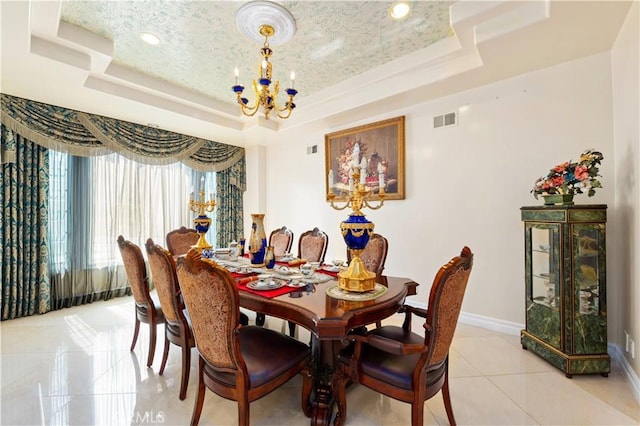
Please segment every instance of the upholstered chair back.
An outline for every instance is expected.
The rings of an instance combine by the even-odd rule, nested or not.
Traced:
[[[126,274],[134,299],[137,304],[153,304],[150,299],[149,292],[149,286],[147,272],[142,252],[139,246],[128,240],[125,240],[123,236],[119,236],[117,241],[122,258]]]
[[[427,365],[434,365],[444,361],[448,354],[458,320],[466,288],[473,264],[473,255],[468,247],[464,247],[460,256],[455,257],[448,263],[440,268],[435,278],[430,294],[425,326],[425,345],[429,348]]]
[[[166,236],[166,242],[168,251],[175,257],[186,254],[190,250],[192,246],[196,244],[199,238],[199,235],[195,229],[191,229],[183,226],[181,228],[170,231]]]
[[[299,237],[298,258],[305,259],[310,262],[324,262],[328,244],[328,238],[327,234],[317,228],[305,232]]]
[[[178,300],[179,286],[177,281],[175,261],[173,257],[169,251],[158,245],[154,244],[153,240],[149,238],[145,245],[152,278],[164,314],[167,321],[176,322],[183,314]]]
[[[365,249],[360,253],[360,257],[368,271],[375,273],[377,277],[381,276],[384,269],[388,250],[388,242],[386,238],[379,234],[373,233]],[[351,260],[351,252],[347,247],[347,259],[349,263]]]
[[[198,351],[204,360],[213,367],[238,370],[238,351],[236,334],[240,324],[239,297],[235,281],[228,271],[220,267],[214,262],[202,257],[196,250],[190,250],[186,256],[178,259],[177,274],[185,305],[190,317],[192,329]]]
[[[274,255],[277,257],[282,257],[286,252],[290,252],[293,242],[293,232],[285,226],[282,227],[271,232],[269,239],[269,245],[274,247]]]

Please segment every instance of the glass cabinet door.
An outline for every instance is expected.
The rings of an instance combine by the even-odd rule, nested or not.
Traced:
[[[558,308],[560,298],[559,276],[558,272],[559,260],[559,253],[557,239],[557,229],[542,227],[534,227],[531,231],[531,257],[532,279],[531,297],[533,302],[552,308]],[[556,237],[554,242],[554,233]]]
[[[573,353],[580,354],[606,352],[607,348],[606,337],[606,316],[605,283],[604,230],[604,225],[594,224],[574,224],[571,231],[574,260],[573,270],[574,284],[573,300],[574,324],[576,331],[573,343]],[[593,336],[604,336],[599,339]]]
[[[528,271],[527,276],[527,329],[554,347],[560,348],[561,340],[561,324],[560,320],[562,288],[562,277],[560,268],[561,262],[560,228],[559,224],[531,224],[527,225],[527,254],[526,259]]]

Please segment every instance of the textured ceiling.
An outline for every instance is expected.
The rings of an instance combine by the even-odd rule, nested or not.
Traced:
[[[247,1],[132,1],[0,0],[1,61],[0,88],[3,93],[102,115],[241,146],[277,142],[280,133],[313,127],[327,131],[344,128],[433,100],[576,59],[610,50],[633,2],[627,1],[496,0],[492,1],[462,0],[453,2],[411,1],[413,10],[405,20],[394,21],[388,17],[389,1],[280,1],[293,15],[298,30],[289,41],[273,46],[274,78],[287,88],[291,69],[296,71],[297,108],[288,120],[242,116],[230,87],[234,84],[233,68],[240,68],[240,82],[249,88],[258,71],[260,43],[247,38],[236,28],[235,13]],[[159,46],[145,45],[137,36],[143,31],[154,32],[163,39]],[[256,98],[248,89],[245,94],[251,103]]]
[[[235,96],[231,90],[234,79],[233,70],[237,67],[240,72],[240,83],[249,88],[259,69],[261,44],[245,38],[236,27],[235,13],[245,2],[233,1],[74,1],[62,2],[61,20],[99,35],[113,41],[113,61],[139,72],[177,84],[224,102],[235,103]],[[295,87],[299,92],[299,98],[328,87],[380,65],[426,47],[452,34],[449,23],[449,7],[453,1],[430,1],[414,2],[411,14],[402,20],[394,20],[389,15],[390,1],[287,1],[278,3],[288,9],[295,19],[297,30],[291,40],[279,46],[272,45],[273,53],[274,80],[280,80],[282,88],[290,86],[290,71],[296,71]],[[146,31],[158,35],[162,42],[152,47],[140,40],[139,34]],[[252,93],[248,96],[251,102],[254,98]]]

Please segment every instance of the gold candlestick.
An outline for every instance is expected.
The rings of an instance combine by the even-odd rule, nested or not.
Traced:
[[[192,247],[201,251],[204,249],[211,249],[212,245],[208,243],[205,236],[209,229],[212,220],[204,212],[212,212],[214,209],[216,204],[212,193],[210,197],[209,201],[205,201],[205,194],[204,185],[202,185],[200,192],[199,200],[194,200],[192,195],[189,204],[189,209],[193,212],[199,215],[193,219],[194,226],[199,235],[197,243]]]
[[[361,210],[366,207],[375,210],[381,208],[384,203],[385,196],[384,187],[380,187],[377,195],[367,188],[365,183],[360,182],[360,171],[358,167],[354,167],[351,176],[354,188],[347,193],[347,200],[340,206],[330,185],[327,198],[332,208],[339,210],[343,210],[349,207],[352,211],[347,220],[341,222],[340,226],[343,237],[351,254],[351,261],[347,269],[338,273],[338,286],[347,291],[363,292],[374,290],[376,274],[367,270],[360,256],[361,251],[365,248],[374,229],[374,223],[366,219]]]

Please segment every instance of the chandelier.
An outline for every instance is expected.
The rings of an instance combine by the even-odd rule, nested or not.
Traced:
[[[263,58],[260,69],[260,75],[257,80],[253,80],[252,84],[256,99],[254,104],[250,106],[247,98],[242,96],[244,90],[244,86],[238,83],[239,72],[237,67],[234,72],[235,76],[235,83],[232,87],[233,92],[236,93],[237,101],[240,106],[242,113],[247,116],[254,116],[261,106],[266,120],[269,116],[272,111],[281,119],[288,119],[292,111],[296,106],[293,100],[298,91],[294,89],[295,72],[291,71],[291,87],[285,90],[288,97],[283,107],[277,104],[277,96],[279,92],[279,81],[274,81],[273,90],[271,89],[272,77],[272,65],[269,60],[273,52],[267,40],[275,34],[275,30],[273,26],[266,24],[259,26],[259,32],[264,38],[264,43],[261,49],[261,54]]]

